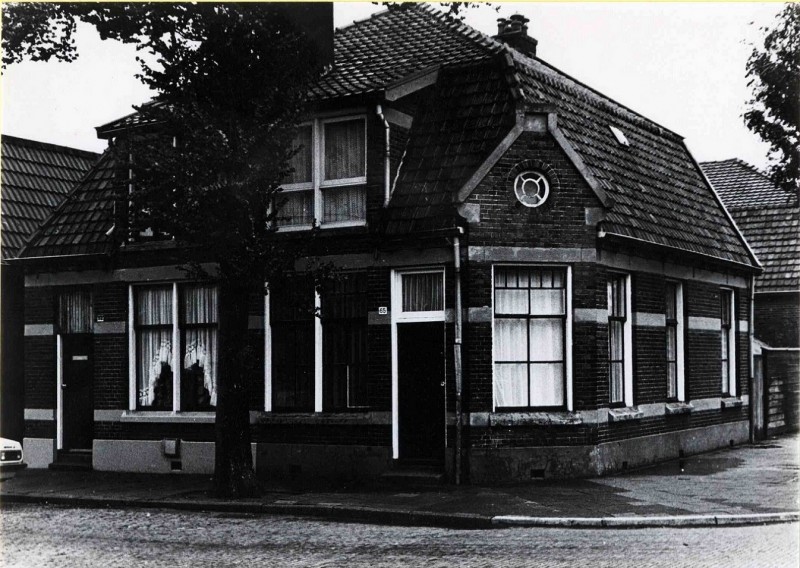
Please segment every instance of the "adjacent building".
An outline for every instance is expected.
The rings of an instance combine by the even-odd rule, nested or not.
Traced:
[[[742,160],[731,159],[700,164],[763,265],[764,272],[755,279],[753,310],[754,318],[754,372],[764,383],[764,395],[757,406],[756,426],[761,434],[797,429],[800,425],[800,324],[800,206],[797,194],[776,187],[767,176]]]
[[[758,261],[679,136],[540,60],[523,16],[502,20],[493,39],[428,7],[417,6],[384,12],[335,32],[335,63],[312,89],[313,111],[297,133],[302,146],[284,190],[287,201],[277,238],[300,238],[319,224],[313,256],[338,267],[337,283],[316,291],[299,261],[294,285],[249,300],[255,374],[250,385],[250,413],[256,469],[262,476],[375,477],[400,469],[434,471],[463,482],[488,483],[600,474],[749,440],[750,432],[751,353],[749,340],[752,278],[760,271]],[[114,204],[126,187],[125,167],[108,151],[25,248],[26,388],[25,452],[33,467],[81,457],[96,470],[213,472],[214,411],[217,375],[217,304],[214,284],[189,281],[178,266],[186,257],[174,242],[131,239],[115,230]],[[128,119],[98,128],[99,137],[112,140],[136,122]]]
[[[91,167],[99,155],[93,153],[6,135],[2,135],[0,170],[2,174],[2,243],[0,247],[2,259],[2,289],[0,295],[2,306],[0,353],[0,435],[15,440],[22,440],[24,426],[23,333],[23,311],[24,281],[21,267],[9,261],[15,257],[28,238],[66,197],[75,184]]]

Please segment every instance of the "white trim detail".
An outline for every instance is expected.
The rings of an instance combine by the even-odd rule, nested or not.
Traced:
[[[624,398],[626,406],[630,407],[634,405],[633,388],[634,379],[633,374],[633,353],[632,348],[633,344],[632,307],[632,280],[630,274],[626,274],[626,320],[624,326]]]
[[[24,336],[28,337],[35,336],[50,336],[54,335],[54,328],[53,324],[25,324],[24,329]]]
[[[128,408],[132,411],[136,409],[137,399],[136,359],[136,342],[134,326],[134,292],[133,285],[128,285],[128,292],[128,363],[129,385],[129,403]]]
[[[721,331],[721,320],[718,318],[690,316],[689,315],[688,330],[705,331]]]
[[[321,313],[321,297],[318,290],[315,287],[314,294],[314,306],[315,310],[314,321],[314,411],[320,414],[323,410],[323,332],[321,318],[319,317]]]
[[[686,402],[685,389],[685,343],[684,333],[685,329],[684,320],[684,288],[682,282],[676,282],[676,292],[677,298],[676,307],[677,331],[676,329],[677,341],[677,398],[679,402]]]
[[[54,409],[24,408],[24,420],[32,420],[51,421],[55,419],[56,414],[56,410]]]
[[[634,326],[639,327],[664,327],[666,324],[666,314],[642,312],[634,312],[633,316],[634,322]]]
[[[181,396],[181,384],[180,375],[183,368],[180,361],[182,348],[180,339],[178,306],[179,302],[177,283],[173,283],[172,290],[172,316],[173,320],[172,324],[173,328],[172,341],[173,339],[172,350],[173,388],[173,411],[177,412],[181,410],[180,406]]]
[[[566,401],[567,411],[572,412],[574,407],[573,402],[573,332],[572,289],[572,266],[566,266],[566,288],[565,292],[566,298],[566,320],[565,324],[566,328],[565,332],[566,338],[565,353],[566,391]]]
[[[56,429],[56,449],[63,449],[63,358],[63,349],[62,334],[56,335],[56,376],[57,386],[56,390],[57,396]]]
[[[270,316],[270,297],[268,289],[264,296],[264,408],[265,412],[272,412],[272,407],[272,334]]]

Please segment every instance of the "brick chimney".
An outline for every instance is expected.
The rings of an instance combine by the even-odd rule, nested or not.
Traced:
[[[535,57],[538,42],[535,38],[528,36],[528,25],[529,19],[521,14],[515,14],[507,18],[498,18],[498,32],[494,39],[504,43],[524,54],[531,57]]]

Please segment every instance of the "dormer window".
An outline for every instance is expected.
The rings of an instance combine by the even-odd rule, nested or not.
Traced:
[[[278,225],[282,230],[309,229],[315,221],[323,228],[363,225],[366,221],[366,116],[348,116],[324,119],[316,119],[299,127],[295,144],[301,148],[291,161],[294,172],[287,181],[279,198],[286,200],[279,214]]]
[[[620,145],[627,146],[631,146],[627,138],[623,132],[617,127],[609,124],[609,128],[617,141]]]

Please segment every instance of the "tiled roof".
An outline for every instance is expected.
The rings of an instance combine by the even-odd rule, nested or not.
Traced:
[[[357,95],[381,90],[396,81],[426,68],[480,61],[502,50],[501,46],[468,26],[444,15],[434,8],[422,5],[406,4],[403,9],[384,11],[336,31],[334,38],[334,66],[312,89],[312,97],[318,99]]]
[[[422,103],[414,122],[411,137],[390,204],[386,232],[391,235],[450,228],[455,218],[454,199],[457,192],[515,124],[515,103],[501,68],[495,61],[488,60],[482,63],[466,66],[456,66],[442,70],[433,93]]]
[[[114,224],[114,203],[119,190],[124,188],[124,177],[120,175],[111,148],[103,154],[88,175],[84,177],[43,226],[35,234],[20,254],[21,257],[35,257],[63,255],[100,254],[111,252],[112,237],[107,234]]]
[[[91,167],[98,157],[96,153],[10,136],[2,135],[2,185],[2,259],[14,257],[29,237],[47,218],[51,213],[66,197],[70,190]]]
[[[763,174],[747,163],[737,159],[703,163],[702,167],[736,220],[737,224],[764,267],[764,273],[756,279],[756,291],[796,291],[800,289],[800,209],[796,196],[777,187]]]
[[[780,207],[788,205],[796,201],[796,196],[777,187],[768,177],[753,166],[739,159],[734,158],[726,160],[705,162],[701,163],[702,168],[727,207],[729,211],[744,208],[776,206]]]

